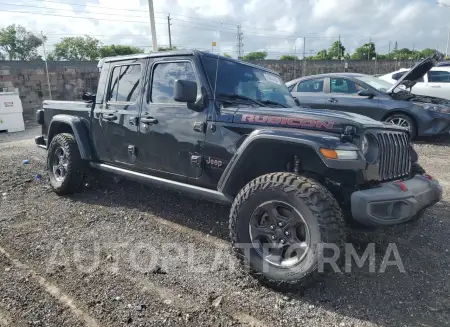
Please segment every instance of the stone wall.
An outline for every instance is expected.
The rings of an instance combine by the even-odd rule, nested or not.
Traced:
[[[48,88],[44,62],[40,61],[32,62],[0,61],[0,92],[4,87],[11,91],[15,88],[19,89],[25,114],[31,114],[41,107],[42,101],[50,98]],[[264,66],[279,73],[285,82],[306,75],[333,72],[349,71],[370,74],[378,74],[387,73],[402,67],[409,67],[415,64],[411,61],[398,62],[394,61],[348,61],[346,69],[345,62],[337,61],[307,61],[305,66],[302,60],[294,61],[262,60],[252,62],[258,65]],[[52,97],[55,100],[80,100],[84,91],[96,92],[99,75],[96,62],[49,62],[48,66]]]
[[[10,61],[0,61],[0,90],[7,88],[10,92],[15,88],[19,89],[22,104],[25,115],[34,113],[41,105],[43,100],[50,99],[45,68],[45,63],[41,61],[26,62]],[[53,100],[80,100],[83,91],[96,91],[99,76],[97,66],[97,62],[49,62],[48,65],[50,85]]]

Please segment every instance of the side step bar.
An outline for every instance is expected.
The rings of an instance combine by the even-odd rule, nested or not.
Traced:
[[[136,181],[169,188],[176,191],[189,193],[196,196],[215,202],[226,204],[230,204],[232,201],[221,192],[209,189],[187,184],[162,178],[117,167],[102,163],[91,162],[90,166],[97,169],[117,174]]]

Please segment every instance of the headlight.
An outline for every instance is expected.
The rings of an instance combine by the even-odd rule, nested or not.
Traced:
[[[443,105],[436,105],[428,103],[414,102],[414,104],[419,106],[426,110],[428,110],[443,113],[448,113],[450,112],[450,108]]]
[[[329,159],[350,160],[354,160],[358,159],[358,151],[356,150],[338,150],[322,148],[321,147],[320,151],[323,156]]]
[[[377,161],[379,154],[379,149],[378,142],[375,137],[371,134],[367,134],[363,139],[362,144],[362,151],[365,157],[367,162],[371,164],[375,163]],[[365,139],[367,143],[365,151],[364,150],[363,146],[364,142],[364,139]]]
[[[369,149],[369,142],[366,136],[364,136],[361,142],[361,149],[364,155],[366,155]]]

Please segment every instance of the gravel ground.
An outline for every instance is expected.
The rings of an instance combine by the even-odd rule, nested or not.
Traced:
[[[239,268],[229,250],[228,235],[228,207],[186,197],[176,193],[119,180],[106,175],[90,180],[82,193],[60,198],[50,190],[45,169],[45,152],[36,148],[30,137],[40,133],[35,127],[23,133],[12,136],[0,134],[0,326],[315,326],[450,326],[450,229],[449,192],[445,192],[443,200],[427,211],[422,221],[370,233],[354,232],[350,238],[356,248],[364,249],[368,242],[376,242],[376,273],[371,273],[367,264],[361,268],[354,268],[351,273],[333,274],[320,283],[302,292],[282,294],[261,286]],[[448,189],[450,182],[449,150],[445,142],[416,144],[424,167]],[[389,266],[384,274],[379,272],[381,262],[390,242],[397,246],[406,273],[401,273],[397,267]],[[29,159],[29,164],[23,165],[23,159]]]

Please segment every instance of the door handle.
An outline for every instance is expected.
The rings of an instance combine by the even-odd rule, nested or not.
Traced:
[[[441,88],[441,86],[437,85],[433,85],[430,87],[435,88]]]
[[[113,121],[117,120],[118,117],[113,114],[109,114],[107,115],[103,115],[102,120],[107,121]]]
[[[144,117],[140,119],[141,122],[148,125],[158,124],[158,120],[152,117]]]
[[[334,98],[331,98],[326,101],[333,103],[335,103],[339,101]]]

